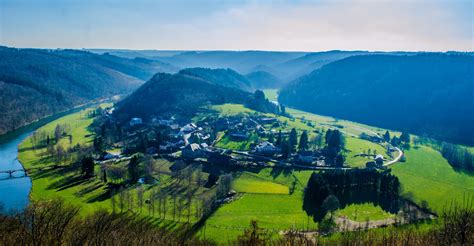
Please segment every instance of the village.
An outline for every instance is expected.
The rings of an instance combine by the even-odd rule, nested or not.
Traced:
[[[344,138],[342,133],[336,129],[340,143],[332,149],[322,143],[328,134],[317,129],[308,134],[315,138],[316,144],[309,142],[307,130],[301,134],[299,141],[290,139],[298,137],[290,135],[296,134],[296,130],[285,126],[286,122],[281,122],[278,118],[263,114],[254,113],[225,116],[213,114],[191,122],[174,115],[167,117],[152,117],[148,122],[138,117],[132,117],[125,128],[120,130],[126,135],[121,141],[113,144],[113,148],[104,151],[97,161],[101,163],[129,159],[131,154],[138,152],[157,157],[164,156],[189,162],[195,161],[224,166],[290,167],[310,170],[339,168],[350,169],[342,155]],[[384,168],[384,162],[388,159],[381,154],[373,153],[355,153],[355,155],[367,158],[366,168]],[[381,137],[362,134],[360,138],[382,145],[385,140]],[[112,116],[113,108],[107,108],[101,112],[108,123],[116,121]],[[392,159],[391,153],[398,150],[386,142],[387,154]],[[298,141],[300,146],[295,146]],[[311,122],[306,123],[311,126]]]

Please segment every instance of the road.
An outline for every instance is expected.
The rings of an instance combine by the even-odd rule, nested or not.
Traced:
[[[394,159],[388,162],[383,164],[383,166],[389,166],[397,162],[402,158],[403,154],[402,150],[397,147],[394,148],[399,152],[398,156]]]

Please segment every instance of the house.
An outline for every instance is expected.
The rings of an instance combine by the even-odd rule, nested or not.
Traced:
[[[272,117],[263,117],[256,120],[261,124],[271,124],[277,122],[277,119]]]
[[[140,125],[144,123],[143,122],[141,118],[132,118],[130,121],[130,126]]]
[[[382,166],[384,161],[384,159],[383,155],[379,154],[378,153],[374,159],[376,164],[380,166]]]
[[[299,151],[297,155],[297,156],[296,160],[301,163],[308,164],[312,164],[314,160],[314,155],[313,151]]]
[[[186,146],[182,149],[182,154],[183,158],[192,160],[193,159],[197,158],[204,157],[205,154],[203,150],[199,144],[193,143]]]
[[[276,154],[280,152],[280,149],[276,147],[271,143],[267,141],[265,141],[260,143],[254,148],[254,152],[259,154],[266,155],[272,155]]]
[[[104,153],[103,159],[106,160],[116,159],[120,158],[120,154],[118,153],[116,153],[108,151]]]
[[[192,132],[197,129],[197,127],[194,123],[190,123],[186,125],[181,128],[181,131],[185,133],[189,133]]]
[[[198,132],[194,132],[189,136],[188,141],[190,143],[205,143],[209,141],[210,139],[210,134],[205,134]]]
[[[247,132],[241,131],[235,131],[230,134],[230,135],[233,139],[240,140],[246,140],[248,137],[249,136]]]

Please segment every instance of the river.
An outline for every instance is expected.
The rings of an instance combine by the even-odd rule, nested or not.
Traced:
[[[46,124],[66,115],[77,112],[85,108],[95,104],[94,102],[89,104],[75,108],[47,117],[11,132],[0,136],[0,171],[10,170],[23,169],[22,165],[18,160],[18,145],[37,129]],[[29,195],[32,185],[30,177],[24,176],[24,172],[18,172],[13,174],[14,178],[9,178],[9,174],[3,173],[0,174],[0,211],[11,212],[21,210],[28,204],[29,199]]]

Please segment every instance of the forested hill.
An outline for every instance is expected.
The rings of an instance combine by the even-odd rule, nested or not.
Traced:
[[[147,120],[154,116],[165,114],[191,116],[196,113],[197,109],[202,106],[208,104],[237,103],[244,103],[251,97],[251,93],[232,87],[227,87],[224,82],[214,82],[203,77],[188,74],[189,71],[173,74],[161,73],[157,74],[128,97],[119,103],[117,108],[114,112],[117,117],[121,120],[128,120],[132,117],[140,117]],[[215,72],[215,76],[206,75],[211,78],[218,78],[218,75],[224,78],[228,76],[222,76],[221,70],[210,70],[209,73]],[[223,70],[229,72],[231,71]]]
[[[247,78],[231,69],[220,69],[198,68],[190,68],[179,71],[180,74],[192,76],[203,79],[216,84],[228,87],[231,87],[247,91],[251,91],[253,86]]]
[[[281,90],[279,96],[279,101],[290,106],[312,112],[398,130],[404,130],[421,135],[425,135],[452,142],[474,145],[474,57],[470,54],[454,53],[450,54],[432,53],[409,56],[375,55],[367,56],[354,56],[331,63],[293,82]]]
[[[0,47],[0,134],[13,130],[32,121],[65,109],[99,98],[130,92],[157,72],[176,70],[173,66],[165,63],[143,59],[126,59],[106,54],[100,55],[82,51],[66,50],[18,49],[14,48]]]

